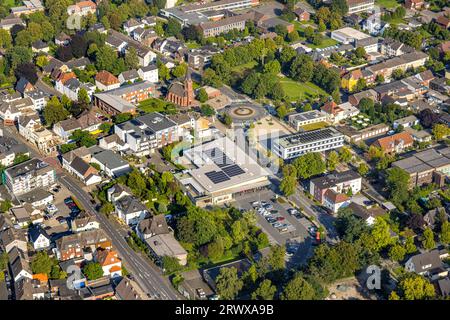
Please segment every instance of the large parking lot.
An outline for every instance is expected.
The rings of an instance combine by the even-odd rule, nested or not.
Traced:
[[[257,220],[258,224],[269,237],[272,244],[286,245],[287,254],[300,264],[310,254],[310,250],[313,239],[314,230],[311,224],[301,213],[291,214],[290,212],[292,208],[288,203],[281,203],[275,199],[275,193],[270,190],[266,190],[255,193],[251,193],[240,195],[235,198],[235,206],[241,209],[248,210],[254,209],[257,213]]]

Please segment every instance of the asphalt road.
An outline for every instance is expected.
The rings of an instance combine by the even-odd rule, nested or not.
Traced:
[[[131,249],[125,239],[125,234],[112,225],[110,221],[103,215],[98,212],[93,206],[90,201],[90,196],[80,187],[75,179],[69,176],[63,175],[58,176],[58,180],[71,191],[71,192],[83,205],[85,210],[89,210],[95,214],[103,229],[112,241],[114,247],[126,264],[129,271],[133,274],[135,279],[145,292],[148,293],[157,299],[166,300],[176,300],[180,298],[167,279],[162,274],[160,270],[155,267],[145,258]]]

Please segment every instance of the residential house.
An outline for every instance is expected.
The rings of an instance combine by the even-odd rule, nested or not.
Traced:
[[[16,17],[12,14],[0,20],[0,28],[7,31],[10,31],[11,28],[16,25],[20,25],[26,27],[26,23],[19,17]]]
[[[377,101],[377,93],[376,91],[372,89],[367,89],[369,90],[362,91],[358,93],[353,94],[349,96],[348,101],[349,102],[354,106],[358,106],[361,99],[365,98],[370,99],[373,101]]]
[[[325,105],[321,107],[321,111],[326,114],[327,114],[329,119],[334,123],[338,123],[343,120],[353,117],[359,114],[359,109],[353,106],[348,102],[338,105],[333,101],[328,101],[328,102],[324,104]]]
[[[401,153],[405,151],[409,148],[413,146],[414,141],[411,135],[406,132],[401,132],[396,134],[378,139],[372,144],[381,150],[384,154],[391,153]]]
[[[310,17],[310,13],[304,9],[302,8],[298,8],[293,11],[298,21],[309,21]]]
[[[136,20],[137,19],[131,18],[124,23],[123,26],[124,31],[129,35],[131,35],[134,30],[138,28],[144,28],[145,26],[144,22]]]
[[[95,85],[88,83],[81,83],[78,79],[74,78],[72,78],[63,82],[61,81],[57,81],[55,87],[61,94],[65,95],[70,99],[73,101],[78,101],[78,96],[81,89],[85,90],[89,99],[91,99],[91,97],[95,91]]]
[[[324,202],[324,196],[327,190],[332,190],[337,193],[346,193],[351,192],[351,194],[355,194],[361,191],[361,187],[362,179],[360,175],[356,172],[352,170],[347,170],[349,171],[332,173],[321,177],[314,178],[310,180],[310,186],[309,191],[312,196],[318,201],[323,204]]]
[[[421,253],[413,256],[407,260],[405,264],[405,268],[408,272],[412,272],[433,278],[436,276],[445,276],[449,272],[445,270],[438,250],[434,250],[430,252]]]
[[[432,139],[432,134],[425,130],[416,130],[412,128],[408,127],[409,128],[405,128],[404,131],[411,135],[414,141],[421,143],[426,142],[430,142]]]
[[[97,163],[102,171],[108,176],[112,178],[118,177],[131,171],[131,168],[128,162],[122,159],[119,155],[115,153],[110,150],[104,150],[97,146],[94,146],[89,149],[92,155],[91,160],[92,163]]]
[[[136,228],[136,232],[139,237],[144,241],[156,235],[162,234],[166,234],[170,233],[169,228],[165,219],[164,215],[151,215],[146,218],[141,220],[138,224]]]
[[[42,53],[40,52],[48,53],[50,49],[49,44],[41,40],[39,40],[34,42],[33,42],[31,46],[32,50],[32,52],[37,53]]]
[[[37,188],[27,193],[17,196],[17,200],[21,203],[26,207],[27,205],[31,205],[32,208],[39,208],[47,205],[53,202],[54,198],[53,194],[46,190],[41,188]]]
[[[106,41],[106,44],[111,46],[115,49],[122,54],[126,54],[126,53],[132,46],[136,50],[138,57],[139,61],[139,65],[144,67],[148,65],[152,62],[156,60],[156,53],[155,53],[147,47],[141,43],[126,35],[114,30],[110,29],[108,32],[108,37]]]
[[[390,38],[386,37],[381,43],[380,50],[380,52],[384,55],[391,57],[395,57],[400,56],[406,53],[410,53],[415,51],[414,50],[413,48],[397,40]]]
[[[207,46],[197,49],[190,49],[188,53],[187,54],[187,62],[190,67],[196,69],[200,69],[210,65],[211,59],[213,55],[219,53],[220,49],[217,48],[212,46]]]
[[[71,37],[66,34],[67,33],[62,32],[57,36],[55,37],[55,41],[54,41],[57,46],[66,46],[70,43],[71,39]]]
[[[94,133],[98,131],[103,121],[96,116],[95,112],[86,110],[77,118],[71,118],[61,121],[57,123],[53,126],[53,132],[64,142],[70,141],[70,137],[74,131],[79,130],[87,131],[91,133]]]
[[[115,89],[120,87],[120,83],[119,79],[109,72],[105,70],[103,70],[96,74],[95,79],[95,84],[98,89],[104,91]]]
[[[91,230],[64,236],[57,240],[56,241],[56,253],[57,257],[60,261],[64,261],[72,259],[83,259],[84,255],[84,249],[89,248],[91,252],[95,252],[98,249],[111,249],[112,245],[110,241],[102,229],[96,230]]]
[[[30,241],[31,241],[35,250],[40,250],[49,248],[51,243],[50,242],[50,237],[46,232],[46,231],[39,226],[30,229],[29,234]]]
[[[377,217],[382,216],[387,213],[382,208],[378,207],[377,206],[368,208],[360,204],[353,202],[351,202],[348,206],[348,207],[352,212],[355,216],[363,220],[369,226],[373,226],[375,222]]]
[[[162,234],[156,235],[147,239],[146,242],[150,249],[153,256],[160,261],[165,256],[177,258],[180,265],[185,266],[187,263],[187,252],[179,243],[171,233],[166,234]]]
[[[103,180],[99,174],[97,169],[81,158],[77,156],[73,156],[73,150],[63,155],[63,167],[69,171],[70,173],[74,175],[79,179],[87,186],[93,185],[101,182]]]
[[[23,230],[18,230],[14,228],[8,228],[0,232],[0,242],[4,252],[9,253],[13,248],[17,248],[24,252],[27,252],[28,250],[27,244],[27,240]]]
[[[147,208],[138,199],[133,196],[125,196],[122,197],[114,203],[116,210],[117,216],[122,220],[128,225],[136,225],[141,220],[145,218],[148,213]]]
[[[340,193],[337,192],[331,189],[329,189],[324,193],[323,198],[323,205],[333,213],[337,213],[340,208],[345,207],[350,203],[350,199],[346,194]]]
[[[151,64],[145,67],[141,67],[138,71],[139,78],[145,81],[148,81],[152,83],[158,83],[159,81],[159,77],[158,68],[155,64]]]
[[[13,165],[15,157],[20,154],[29,156],[30,153],[27,147],[23,144],[19,144],[15,139],[8,137],[0,136],[0,164],[4,167],[8,167]]]
[[[393,128],[396,129],[400,126],[404,127],[402,128],[407,128],[415,126],[419,124],[420,122],[418,118],[415,116],[413,115],[398,119],[393,122]]]
[[[138,81],[139,77],[138,71],[133,69],[134,70],[131,70],[125,71],[120,74],[118,78],[120,82],[120,84],[128,83],[132,83]]]
[[[122,276],[122,262],[118,255],[116,251],[105,249],[107,250],[97,250],[96,255],[96,261],[101,265],[103,272],[103,276],[110,276],[111,278],[120,277]]]
[[[24,116],[19,119],[18,124],[19,134],[35,146],[46,155],[52,154],[56,152],[59,143],[59,139],[53,133],[47,129],[41,124],[39,116],[37,114],[32,116]]]
[[[426,2],[423,0],[405,0],[404,7],[410,10],[419,10],[423,8],[425,6]]]
[[[115,296],[117,300],[133,301],[134,300],[144,300],[141,298],[145,296],[145,295],[135,282],[125,277],[123,277],[118,284],[115,289]]]
[[[11,100],[1,102],[0,107],[0,117],[3,121],[5,125],[13,125],[17,123],[18,119],[22,116],[31,115],[36,113],[36,111],[33,102],[30,98],[21,98],[17,99]]]
[[[24,278],[32,279],[32,274],[28,260],[27,253],[16,247],[14,247],[8,254],[9,265],[10,271],[10,276],[15,283]]]
[[[72,232],[76,233],[94,230],[98,230],[100,228],[100,224],[99,223],[94,215],[88,212],[84,211],[82,211],[76,218],[71,221],[71,228]]]
[[[70,15],[76,15],[85,16],[90,14],[95,15],[96,13],[97,7],[96,3],[88,0],[86,1],[81,1],[72,5],[68,6],[67,10],[67,14]]]

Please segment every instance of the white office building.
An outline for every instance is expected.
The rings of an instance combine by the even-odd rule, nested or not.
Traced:
[[[280,138],[273,143],[273,151],[281,158],[285,160],[292,159],[311,152],[321,152],[342,147],[344,143],[344,136],[334,128],[330,127],[327,128],[304,132],[288,135]]]

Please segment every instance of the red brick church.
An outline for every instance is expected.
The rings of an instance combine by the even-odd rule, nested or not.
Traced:
[[[176,81],[172,82],[168,89],[168,93],[166,99],[171,102],[182,107],[189,107],[193,105],[194,101],[193,83],[191,78],[191,74],[189,70],[187,70],[186,76],[183,83],[180,81]]]

